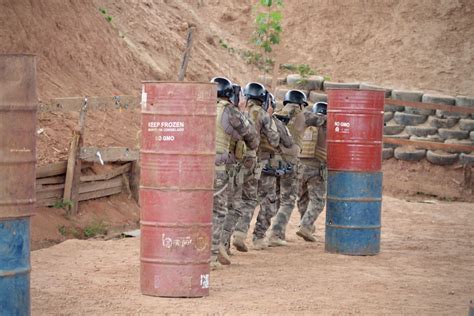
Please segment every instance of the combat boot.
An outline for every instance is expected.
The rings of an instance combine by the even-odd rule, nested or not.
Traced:
[[[233,244],[236,248],[237,250],[241,252],[248,252],[248,248],[246,244],[245,245],[246,234],[242,232],[236,231],[235,231],[233,235],[234,236],[232,245]]]
[[[303,226],[300,226],[299,230],[296,233],[297,236],[302,237],[305,241],[312,242],[316,242],[316,238],[315,237],[312,233],[312,230]]]
[[[279,237],[272,231],[269,236],[268,241],[268,246],[271,247],[287,246],[287,242]]]
[[[262,250],[268,247],[268,243],[266,239],[264,238],[253,239],[253,249],[258,250]]]
[[[231,261],[226,251],[225,246],[221,244],[219,247],[218,251],[217,260],[220,264],[225,265],[230,265],[231,263]]]

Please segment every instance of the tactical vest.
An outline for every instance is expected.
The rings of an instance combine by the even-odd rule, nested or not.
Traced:
[[[226,133],[222,125],[222,116],[226,106],[230,104],[224,100],[219,100],[217,104],[216,130],[216,154],[221,154],[228,153],[230,149],[231,139],[232,139],[230,135]]]
[[[327,160],[327,147],[326,143],[327,129],[325,126],[322,126],[318,128],[318,134],[316,147],[315,152],[315,157],[321,162],[326,162]]]
[[[318,129],[315,127],[311,126],[307,128],[306,129],[303,138],[303,145],[302,150],[300,154],[300,158],[313,158],[315,157],[315,153],[318,135]]]

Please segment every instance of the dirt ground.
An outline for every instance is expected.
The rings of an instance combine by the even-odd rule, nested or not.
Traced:
[[[104,241],[96,240],[69,240],[53,247],[32,252],[32,314],[162,314],[166,313],[193,314],[290,314],[295,313],[318,314],[408,314],[426,315],[430,314],[463,315],[467,313],[469,300],[474,298],[474,204],[436,201],[428,203],[411,202],[384,196],[381,254],[370,257],[355,257],[324,253],[324,215],[317,220],[317,243],[306,243],[296,237],[297,212],[294,212],[288,231],[289,247],[234,254],[232,266],[211,273],[211,292],[209,297],[194,299],[174,299],[143,296],[139,290],[139,238]]]

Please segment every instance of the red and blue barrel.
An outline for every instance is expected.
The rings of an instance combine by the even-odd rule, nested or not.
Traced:
[[[325,248],[327,252],[351,255],[374,255],[380,252],[382,188],[382,149],[384,92],[377,90],[331,89],[328,92],[328,109],[327,132],[328,169],[327,190]]]
[[[146,295],[170,297],[200,297],[209,295],[211,242],[215,147],[216,110],[217,94],[215,84],[209,83],[177,82],[145,82],[143,86],[142,99],[142,128],[140,158],[141,172],[140,182],[141,264],[141,292]]]
[[[0,55],[0,223],[0,315],[30,315],[30,217],[34,214],[35,208],[36,120],[37,105],[36,88],[36,64],[35,57],[31,55]]]

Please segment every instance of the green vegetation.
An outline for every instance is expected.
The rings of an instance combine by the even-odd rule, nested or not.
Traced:
[[[94,221],[89,225],[84,228],[84,236],[87,238],[91,238],[100,235],[105,235],[107,232],[107,228],[105,224],[102,220],[98,221]]]
[[[79,230],[75,227],[67,227],[63,225],[59,226],[58,225],[58,230],[61,235],[65,237],[71,236],[78,239],[82,238],[82,235]]]
[[[109,23],[112,22],[112,18],[111,16],[107,14],[107,10],[104,8],[99,8],[99,11]]]
[[[74,205],[74,202],[69,200],[57,200],[52,207],[55,208],[69,209],[70,208]]]

